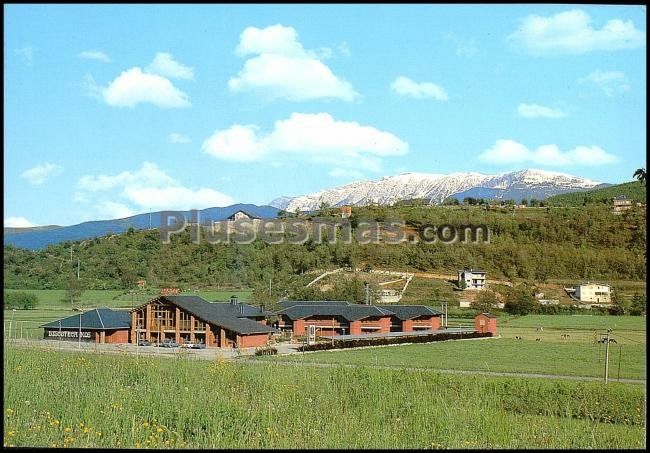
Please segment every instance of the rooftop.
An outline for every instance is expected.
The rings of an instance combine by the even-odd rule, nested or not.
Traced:
[[[97,308],[82,313],[41,325],[42,328],[58,328],[67,329],[74,328],[79,329],[81,322],[81,329],[90,330],[100,330],[125,329],[131,327],[131,319],[129,311],[119,311],[106,308]]]

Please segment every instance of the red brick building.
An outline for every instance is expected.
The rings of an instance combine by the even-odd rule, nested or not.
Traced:
[[[277,328],[284,331],[291,331],[294,336],[306,335],[308,326],[314,325],[318,336],[357,335],[367,333],[379,333],[404,332],[427,329],[438,330],[440,326],[441,313],[427,307],[419,305],[384,305],[380,306],[353,304],[343,301],[281,301],[281,310],[274,313],[278,318]]]
[[[474,322],[474,326],[476,331],[482,333],[489,332],[493,335],[497,335],[497,317],[490,313],[479,313],[475,318]]]
[[[129,339],[132,344],[142,340],[158,343],[168,340],[173,340],[180,344],[190,342],[203,343],[208,347],[243,348],[265,346],[276,329],[266,326],[266,312],[260,308],[240,303],[233,297],[230,303],[211,303],[197,296],[160,296],[130,311],[131,321],[131,328],[129,332]]]

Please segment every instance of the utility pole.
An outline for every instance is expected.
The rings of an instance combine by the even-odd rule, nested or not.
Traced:
[[[611,329],[607,330],[606,342],[606,346],[605,367],[605,384],[609,383],[608,382],[608,369],[609,349],[610,337]]]
[[[77,280],[79,280],[80,276],[80,261],[78,257],[77,270]]]

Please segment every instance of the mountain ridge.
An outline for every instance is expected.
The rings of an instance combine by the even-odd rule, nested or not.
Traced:
[[[355,181],[344,185],[291,198],[287,203],[287,197],[283,197],[283,209],[292,212],[317,210],[323,202],[331,206],[379,204],[389,205],[399,201],[417,198],[428,200],[432,204],[441,203],[445,198],[454,197],[476,196],[494,199],[514,199],[531,198],[544,199],[550,196],[571,191],[588,190],[606,184],[564,173],[533,169],[526,169],[493,175],[474,172],[457,172],[446,174],[413,172],[390,176],[385,176],[377,180]]]

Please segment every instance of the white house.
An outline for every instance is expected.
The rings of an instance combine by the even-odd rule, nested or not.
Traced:
[[[579,300],[580,302],[587,303],[611,303],[611,290],[609,285],[602,283],[596,283],[586,282],[588,283],[581,284],[576,287],[575,295]]]
[[[462,289],[481,290],[485,288],[486,282],[486,272],[481,270],[466,269],[458,271],[458,286]]]

